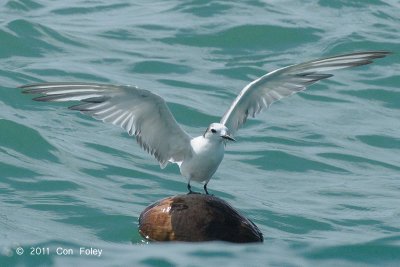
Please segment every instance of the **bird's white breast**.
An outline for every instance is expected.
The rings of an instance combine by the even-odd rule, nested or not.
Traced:
[[[207,183],[217,169],[224,156],[224,146],[223,142],[212,140],[199,136],[191,140],[192,156],[184,161],[180,167],[181,174],[190,180],[201,182],[206,181]]]

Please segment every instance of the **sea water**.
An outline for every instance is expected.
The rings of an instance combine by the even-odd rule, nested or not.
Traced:
[[[0,266],[328,266],[399,266],[400,262],[400,68],[399,60],[400,28],[400,2],[396,0],[345,1],[339,0],[275,1],[250,0],[246,1],[153,1],[103,0],[91,1],[5,0],[0,8]],[[280,101],[255,119],[250,119],[236,135],[237,143],[228,143],[224,160],[208,186],[210,192],[227,201],[258,225],[265,238],[264,244],[190,243],[146,243],[137,231],[138,216],[145,207],[162,198],[186,192],[186,183],[175,164],[162,170],[151,156],[142,151],[133,138],[119,129],[67,109],[68,103],[37,103],[15,87],[29,83],[58,81],[130,84],[153,91],[163,97],[179,123],[192,136],[200,136],[211,122],[217,122],[243,87],[252,80],[277,68],[321,57],[364,50],[388,50],[395,53],[371,65],[334,72],[335,76],[310,87],[306,91]],[[200,192],[202,185],[193,183],[194,188]]]

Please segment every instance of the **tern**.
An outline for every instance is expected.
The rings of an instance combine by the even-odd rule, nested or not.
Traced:
[[[151,91],[128,85],[113,85],[96,83],[64,82],[39,83],[20,86],[26,94],[41,94],[33,100],[40,101],[79,101],[79,103],[68,108],[91,116],[96,119],[122,127],[130,136],[135,135],[138,143],[143,149],[155,157],[159,163],[161,168],[165,168],[168,163],[175,163],[179,166],[181,174],[187,178],[187,188],[190,193],[194,193],[191,189],[191,181],[204,183],[204,192],[208,194],[207,185],[219,166],[224,156],[225,146],[228,141],[235,141],[234,136],[236,132],[246,121],[249,116],[254,116],[270,106],[274,102],[282,98],[304,90],[307,87],[319,81],[334,76],[328,72],[333,70],[370,64],[375,59],[384,57],[391,52],[385,51],[366,51],[318,59],[277,69],[266,74],[251,82],[244,87],[219,121],[210,124],[202,135],[193,138],[181,128],[172,114],[163,98]]]

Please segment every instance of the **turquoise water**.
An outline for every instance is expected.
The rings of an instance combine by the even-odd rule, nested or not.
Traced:
[[[400,266],[400,129],[399,125],[400,81],[399,47],[400,41],[400,2],[396,0],[345,1],[339,0],[301,1],[127,1],[85,1],[7,0],[0,5],[0,266],[227,266]],[[209,185],[209,191],[229,202],[257,224],[266,237],[263,244],[239,245],[216,242],[197,244],[168,243],[146,244],[137,232],[137,217],[145,207],[158,199],[186,192],[186,184],[177,167],[171,165],[161,171],[155,160],[143,152],[131,137],[116,127],[104,124],[67,109],[67,104],[38,103],[14,88],[22,84],[45,81],[77,81],[134,84],[162,95],[178,120],[192,136],[200,135],[211,122],[218,121],[240,89],[253,79],[276,68],[324,56],[371,49],[394,51],[394,54],[371,65],[337,72],[334,77],[309,88],[306,92],[284,99],[253,120],[238,132],[236,143],[228,145],[224,160]],[[80,247],[102,249],[101,257],[78,254]],[[15,252],[20,246],[26,251],[21,257]],[[72,255],[57,255],[57,248],[63,253]],[[198,191],[202,185],[193,184]]]

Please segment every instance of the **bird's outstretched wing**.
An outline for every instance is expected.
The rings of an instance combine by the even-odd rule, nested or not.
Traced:
[[[73,110],[78,110],[99,120],[117,125],[123,128],[131,135],[135,135],[138,142],[142,148],[155,157],[163,169],[170,162],[181,163],[186,155],[190,155],[190,141],[191,137],[179,126],[163,99],[159,96],[146,90],[131,86],[119,86],[103,84],[89,83],[43,83],[20,86],[24,89],[23,93],[38,94],[43,95],[33,99],[37,101],[80,101],[80,103],[69,108]]]
[[[222,117],[220,122],[226,126],[233,135],[243,123],[244,124],[249,115],[254,116],[264,109],[269,107],[272,103],[282,98],[303,90],[308,86],[315,83],[320,80],[334,76],[325,72],[333,70],[363,65],[370,64],[375,59],[384,57],[390,53],[386,51],[368,51],[348,54],[325,58],[315,60],[299,64],[281,68],[268,73],[245,86]]]

